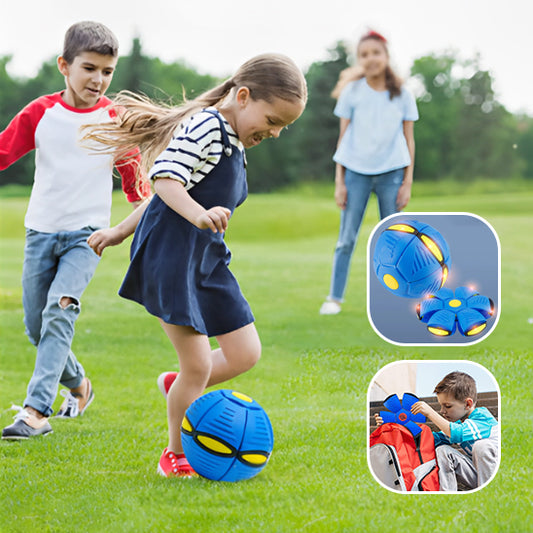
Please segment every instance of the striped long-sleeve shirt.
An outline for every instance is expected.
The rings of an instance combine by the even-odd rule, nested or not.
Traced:
[[[472,447],[475,441],[482,439],[493,437],[496,435],[495,426],[498,426],[498,422],[492,415],[488,409],[484,407],[474,409],[468,418],[462,422],[458,422],[450,423],[450,437],[448,437],[442,432],[434,432],[435,446],[454,443],[460,445],[468,455],[472,456]]]
[[[218,163],[223,152],[222,136],[218,119],[211,113],[204,110],[195,114],[178,129],[168,146],[158,157],[149,173],[150,180],[162,177],[175,179],[181,182],[187,190],[201,181]],[[223,119],[231,144],[239,150],[244,151],[244,147],[227,121]]]

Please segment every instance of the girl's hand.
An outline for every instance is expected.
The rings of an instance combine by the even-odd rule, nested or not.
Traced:
[[[381,416],[377,413],[374,416],[376,423],[378,427],[382,425],[383,424],[383,420]]]
[[[87,241],[89,245],[98,256],[101,256],[106,247],[117,245],[123,242],[124,238],[123,234],[115,227],[113,228],[109,228],[98,230],[93,233],[88,237]]]
[[[346,208],[347,202],[347,190],[346,186],[344,182],[336,182],[335,185],[335,194],[334,192],[335,201],[338,207],[343,210]]]
[[[405,208],[408,204],[410,200],[411,196],[411,183],[407,182],[403,182],[398,191],[396,201],[396,205],[398,212]]]
[[[200,229],[209,229],[215,233],[222,233],[226,231],[228,225],[228,221],[231,215],[231,210],[221,206],[216,206],[200,214],[194,224]]]

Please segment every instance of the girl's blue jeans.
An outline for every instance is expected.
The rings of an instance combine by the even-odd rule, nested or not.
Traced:
[[[375,175],[364,175],[345,169],[345,182],[347,190],[347,204],[345,209],[341,211],[340,231],[334,254],[332,275],[329,298],[343,302],[353,252],[356,244],[364,214],[372,191],[377,195],[379,210],[379,215],[381,219],[397,212],[396,200],[398,192],[403,180],[404,169],[400,168],[386,173]]]
[[[77,360],[71,349],[74,332],[74,325],[81,308],[80,297],[94,274],[99,258],[87,244],[87,238],[95,229],[86,227],[80,230],[56,233],[44,233],[27,229],[22,278],[24,317],[26,332],[31,343],[38,347],[34,371],[28,387],[24,406],[30,406],[47,416],[51,415],[59,383],[69,388],[75,388],[81,384],[85,374],[83,367]]]

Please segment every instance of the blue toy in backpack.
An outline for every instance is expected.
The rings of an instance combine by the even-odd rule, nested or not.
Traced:
[[[423,423],[426,421],[426,417],[419,413],[414,416],[411,412],[411,407],[420,400],[416,395],[409,393],[404,393],[401,401],[396,394],[392,394],[385,399],[383,403],[384,405],[389,411],[380,411],[379,414],[383,420],[383,423],[398,423],[408,428],[415,437],[421,432],[421,428],[416,423]]]
[[[420,320],[427,324],[428,331],[434,335],[441,336],[451,336],[457,330],[464,336],[473,336],[482,332],[486,327],[487,321],[494,313],[494,304],[491,299],[478,293],[473,289],[466,287],[459,287],[454,291],[444,288],[422,301],[417,307],[417,314]]]
[[[181,439],[185,455],[194,470],[200,475],[212,480],[233,482],[250,478],[256,475],[266,466],[274,445],[272,426],[264,409],[253,399],[241,393],[230,390],[216,390],[203,395],[196,400],[189,406],[181,427]]]
[[[381,234],[376,243],[373,256],[373,265],[375,273],[382,285],[392,293],[402,297],[419,298],[436,292],[445,285],[451,265],[451,258],[448,245],[440,233],[434,228],[428,224],[413,220],[403,220],[395,223],[387,227]]]

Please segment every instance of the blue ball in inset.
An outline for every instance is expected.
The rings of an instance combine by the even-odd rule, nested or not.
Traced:
[[[385,229],[378,239],[374,250],[373,265],[375,273],[383,286],[392,293],[402,297],[417,298],[436,292],[445,284],[451,265],[451,259],[448,245],[440,233],[434,228],[428,224],[413,220],[406,220],[392,224]]]
[[[239,392],[228,390],[217,390],[203,395],[189,406],[181,427],[181,438],[185,455],[192,467],[199,475],[212,480],[232,482],[251,478],[259,473],[267,463],[273,448],[273,433],[271,423],[264,409],[253,399]]]

